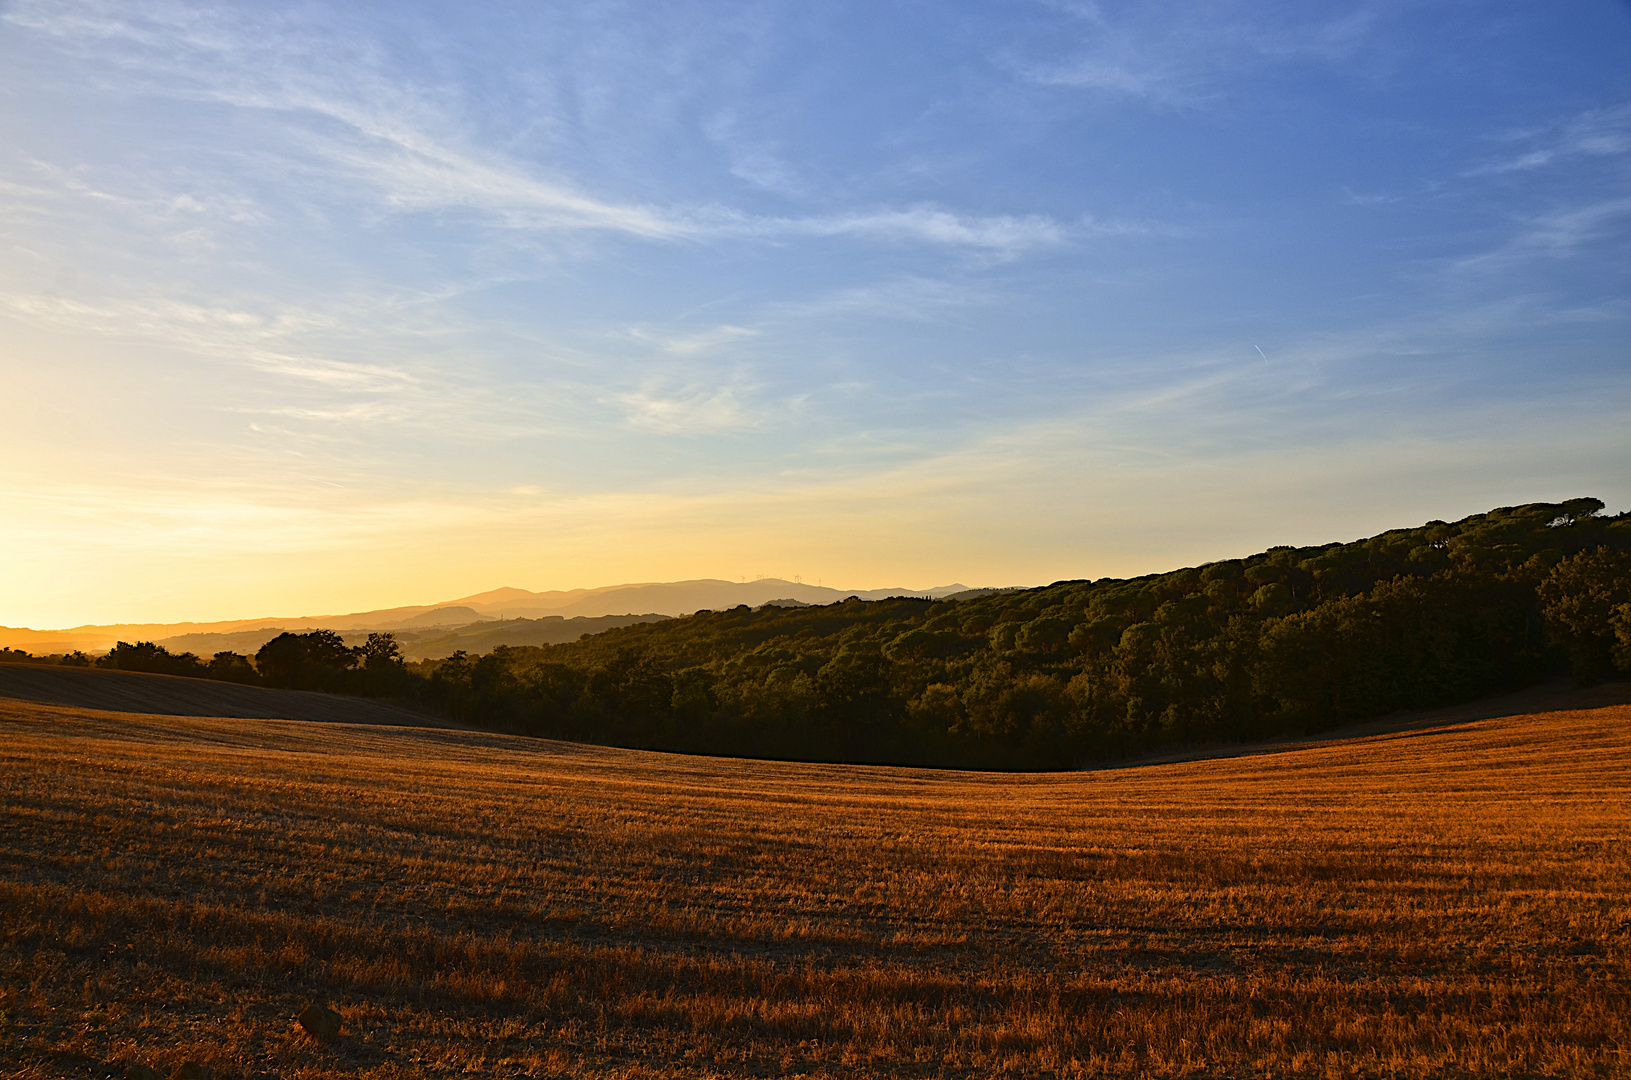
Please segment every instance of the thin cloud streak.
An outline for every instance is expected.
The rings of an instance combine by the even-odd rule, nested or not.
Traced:
[[[1039,86],[1081,90],[1139,102],[1160,110],[1204,109],[1224,96],[1226,77],[1261,66],[1307,60],[1332,65],[1347,62],[1375,38],[1378,20],[1376,13],[1365,8],[1300,26],[1285,20],[1230,14],[1228,6],[1181,9],[1136,6],[1130,16],[1113,18],[1098,4],[1049,5],[1077,17],[1081,44],[1069,60],[1042,62],[1004,57],[1001,62],[1025,81]]]
[[[630,336],[640,341],[651,344],[668,353],[683,355],[692,355],[712,351],[729,344],[758,336],[760,331],[740,326],[725,324],[708,330],[687,334],[661,334],[641,328],[634,328],[629,331]]]
[[[1449,260],[1448,265],[1458,273],[1504,273],[1523,263],[1540,258],[1559,259],[1572,257],[1585,247],[1627,234],[1626,222],[1631,216],[1631,195],[1561,207],[1521,219],[1509,238],[1492,250]]]
[[[40,327],[162,342],[180,347],[197,356],[253,366],[260,370],[337,389],[380,391],[416,384],[420,379],[408,371],[376,364],[346,362],[296,352],[280,346],[299,335],[336,327],[339,319],[288,309],[271,316],[240,309],[206,306],[162,299],[92,302],[52,296],[0,294],[0,311]]]
[[[679,396],[660,396],[654,392],[641,392],[619,395],[615,400],[627,410],[627,421],[630,426],[667,435],[691,435],[712,434],[756,427],[759,421],[748,416],[733,387],[724,387],[712,392],[702,390]]]
[[[1511,157],[1478,166],[1465,172],[1466,177],[1491,176],[1536,170],[1578,158],[1608,158],[1631,153],[1631,101],[1614,106],[1584,111],[1543,132],[1529,132],[1509,137],[1511,142],[1530,144],[1531,148]]]

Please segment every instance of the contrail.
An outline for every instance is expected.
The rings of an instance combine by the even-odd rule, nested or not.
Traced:
[[[1268,362],[1266,356],[1261,349],[1261,348],[1254,343],[1254,347],[1259,353],[1266,363]]]

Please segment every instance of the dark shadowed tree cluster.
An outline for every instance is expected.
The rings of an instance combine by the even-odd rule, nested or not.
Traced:
[[[424,680],[409,674],[393,633],[371,633],[361,646],[347,646],[336,632],[322,629],[301,633],[282,633],[261,647],[253,658],[230,651],[217,652],[207,662],[190,652],[174,653],[152,642],[118,642],[107,654],[94,660],[95,666],[109,669],[204,678],[255,685],[391,697],[405,697],[422,688]],[[57,658],[58,664],[86,666],[93,662],[80,652]]]

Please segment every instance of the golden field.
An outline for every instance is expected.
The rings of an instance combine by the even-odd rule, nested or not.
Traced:
[[[458,730],[130,714],[0,699],[0,1072],[13,1077],[108,1076],[141,1062],[169,1077],[184,1060],[207,1064],[217,1077],[344,1077],[1631,1076],[1631,705],[1611,687],[1572,710],[1457,720],[1215,759],[1066,774],[1006,775],[694,758],[552,743]],[[306,1001],[330,1002],[344,1016],[344,1037],[319,1045],[290,1020]]]

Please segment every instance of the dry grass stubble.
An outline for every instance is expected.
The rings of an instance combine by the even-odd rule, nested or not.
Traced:
[[[592,748],[457,731],[127,715],[0,700],[0,1067],[13,1076],[87,1076],[146,1061],[166,1074],[190,1058],[226,1077],[567,1076],[1631,1075],[1631,859],[1631,706],[1498,718],[1228,759],[1086,773],[1022,776],[732,761]],[[325,1047],[300,1034],[290,1019],[306,1000],[331,1001],[345,1017],[346,1037]]]

